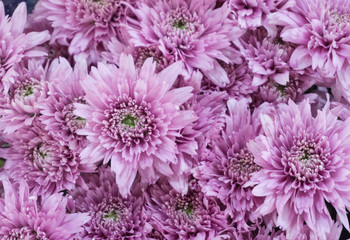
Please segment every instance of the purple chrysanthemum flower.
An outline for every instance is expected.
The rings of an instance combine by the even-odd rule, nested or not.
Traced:
[[[146,205],[150,223],[155,230],[161,232],[168,239],[198,239],[205,240],[214,239],[223,230],[227,227],[227,220],[225,215],[221,210],[214,198],[206,197],[200,190],[200,188],[196,182],[192,180],[189,185],[189,190],[187,194],[183,195],[177,192],[164,182],[157,184],[151,187]]]
[[[241,49],[243,56],[246,60],[250,69],[254,75],[253,82],[252,81],[253,86],[258,86],[266,82],[270,78],[279,84],[284,85],[289,81],[290,68],[289,64],[289,60],[291,52],[293,48],[279,39],[278,35],[274,36],[269,36],[267,31],[263,28],[260,28],[254,31],[248,31],[241,39]]]
[[[193,170],[194,177],[198,179],[203,192],[207,195],[218,197],[226,207],[226,211],[238,225],[238,229],[246,228],[247,222],[254,222],[257,217],[254,212],[259,204],[259,199],[252,195],[252,188],[243,186],[250,180],[251,174],[260,170],[260,166],[254,163],[254,156],[247,148],[246,143],[258,134],[252,124],[251,116],[247,104],[245,100],[237,101],[232,99],[228,101],[228,109],[230,116],[226,116],[226,127],[222,132],[222,137],[218,138],[211,142],[207,153],[202,155],[199,166]]]
[[[86,124],[86,119],[79,117],[74,114],[75,107],[74,106],[75,103],[85,103],[84,94],[80,81],[87,76],[87,67],[85,63],[80,63],[76,64],[74,70],[72,68],[67,60],[63,58],[60,58],[53,61],[48,71],[47,78],[49,82],[49,95],[47,99],[41,103],[39,107],[41,111],[40,121],[46,125],[45,128],[53,137],[62,143],[62,145],[69,145],[71,149],[78,150],[85,146],[87,143],[86,137],[77,134],[77,130],[84,128]]]
[[[28,185],[22,180],[19,185],[12,185],[7,179],[1,183],[3,183],[5,193],[3,199],[0,199],[0,235],[1,239],[5,240],[24,239],[22,240],[36,239],[44,240],[48,239],[53,240],[70,240],[77,236],[77,233],[83,230],[82,225],[90,219],[89,215],[82,213],[66,213],[67,199],[60,194],[57,193],[47,197],[39,196],[29,191]]]
[[[33,191],[42,194],[48,195],[66,189],[70,190],[74,188],[77,181],[80,181],[80,172],[92,172],[96,168],[91,164],[82,164],[78,155],[75,151],[71,150],[68,145],[62,145],[47,132],[43,130],[39,123],[35,123],[30,129],[26,128],[21,129],[12,134],[7,136],[5,140],[9,143],[10,148],[4,156],[6,160],[5,166],[11,177],[16,181],[25,180]]]
[[[155,74],[156,65],[151,58],[147,59],[139,71],[135,66],[131,55],[127,56],[123,54],[120,58],[119,69],[114,65],[99,63],[97,68],[92,68],[91,73],[82,85],[86,93],[85,99],[87,104],[75,104],[76,108],[75,114],[87,120],[87,124],[84,129],[78,130],[78,134],[86,136],[90,143],[81,153],[81,157],[87,162],[98,162],[102,160],[105,165],[111,160],[111,168],[117,175],[116,180],[121,193],[124,197],[129,191],[137,173],[141,175],[143,182],[154,182],[161,174],[169,177],[178,174],[170,169],[171,164],[177,164],[179,160],[175,157],[179,150],[174,139],[180,136],[179,131],[196,119],[191,110],[182,110],[178,108],[192,96],[192,87],[186,87],[169,90],[183,69],[181,62],[174,63],[158,74]]]
[[[115,38],[111,38],[113,39],[107,44],[108,51],[102,53],[102,56],[107,62],[118,65],[120,61],[121,54],[129,54],[133,56],[136,68],[141,68],[144,63],[146,59],[152,57],[155,62],[157,63],[156,72],[159,72],[174,62],[174,57],[170,55],[166,57],[156,46],[150,47],[136,47],[132,44],[126,45],[119,41]]]
[[[23,64],[18,64],[14,66],[15,73],[11,78],[13,83],[9,87],[8,93],[3,93],[1,99],[2,106],[0,108],[0,129],[6,134],[10,134],[21,128],[30,126],[40,113],[40,109],[38,108],[38,104],[46,99],[48,89],[45,77],[46,75],[46,70],[37,62],[29,59],[27,66]]]
[[[105,43],[109,42],[112,37],[121,36],[122,29],[121,25],[125,23],[128,13],[127,6],[119,0],[59,0],[54,1],[46,0],[40,0],[37,4],[34,13],[34,21],[39,23],[47,20],[53,29],[51,42],[57,42],[65,46],[69,46],[69,53],[73,55],[84,53],[88,55],[92,62],[97,62],[100,58],[100,52],[105,50]]]
[[[230,8],[234,16],[237,20],[240,27],[243,28],[250,28],[250,29],[262,26],[266,23],[267,16],[272,12],[276,11],[277,9],[286,8],[290,5],[289,2],[294,2],[289,0],[228,0]]]
[[[0,77],[2,82],[1,91],[4,87],[5,94],[9,88],[9,84],[13,82],[10,77],[16,72],[10,69],[25,58],[41,57],[47,55],[47,53],[41,49],[36,49],[36,46],[41,44],[48,40],[50,36],[48,31],[36,32],[31,32],[27,34],[23,33],[27,18],[27,9],[25,3],[21,3],[14,12],[11,18],[5,15],[4,3],[1,0],[0,5]]]
[[[240,35],[240,30],[228,17],[230,11],[226,4],[220,7],[215,9],[216,1],[212,0],[207,1],[201,0],[163,0],[157,1],[140,2],[134,12],[137,17],[137,20],[130,18],[127,30],[131,37],[131,42],[138,47],[157,47],[165,56],[172,55],[176,61],[180,61],[184,62],[187,70],[192,74],[193,68],[215,72],[214,64],[217,59],[227,62],[230,62],[225,52],[230,45],[230,41],[237,39]]]
[[[283,40],[299,45],[294,51],[290,59],[291,66],[297,69],[303,69],[312,66],[312,69],[318,69],[324,76],[333,77],[336,71],[340,70],[346,60],[348,63],[350,60],[349,52],[350,48],[350,2],[345,0],[311,0],[307,1],[301,0],[295,0],[296,4],[291,8],[287,10],[276,12],[270,16],[271,24],[281,25],[285,26],[281,34]]]
[[[139,239],[146,239],[146,235],[150,230],[146,222],[146,215],[144,214],[143,199],[140,195],[140,197],[128,196],[127,198],[123,198],[120,194],[117,186],[115,183],[115,174],[108,169],[102,169],[99,170],[98,174],[89,174],[84,177],[84,184],[81,186],[77,186],[71,194],[75,202],[75,212],[84,213],[88,213],[91,218],[91,220],[84,225],[84,231],[79,235],[85,239]]]
[[[345,227],[349,230],[349,224],[346,215],[346,210],[349,206],[350,194],[348,189],[350,178],[350,142],[349,119],[344,122],[337,120],[337,116],[333,115],[328,109],[328,103],[323,110],[318,112],[316,117],[312,116],[310,104],[305,100],[297,106],[292,100],[287,104],[280,104],[273,115],[261,114],[261,118],[263,133],[247,144],[255,159],[255,163],[262,167],[260,171],[252,175],[251,184],[256,184],[252,192],[256,196],[265,197],[264,203],[256,210],[261,214],[265,215],[271,213],[276,215],[276,225],[287,231],[287,239],[294,239],[303,228],[308,228],[316,234],[321,239],[327,239],[326,235],[330,233],[333,222],[325,202],[332,204]]]
[[[252,94],[252,102],[251,107],[253,108],[257,107],[266,102],[275,104],[282,103],[288,103],[289,99],[293,100],[295,102],[300,102],[306,98],[308,98],[311,102],[317,98],[317,94],[312,93],[310,94],[304,94],[304,92],[310,88],[313,84],[317,82],[318,78],[311,75],[305,74],[298,74],[293,72],[290,74],[289,81],[285,85],[277,84],[274,80],[270,79],[264,84],[258,87],[258,90]]]
[[[246,61],[241,62],[236,64],[230,63],[229,64],[219,61],[219,63],[225,72],[230,82],[222,87],[217,85],[211,80],[206,77],[205,76],[203,80],[201,86],[201,92],[207,94],[213,92],[224,92],[228,93],[227,98],[233,98],[239,100],[244,98],[248,101],[251,101],[251,97],[250,95],[256,91],[257,87],[252,84],[254,74],[250,70]]]

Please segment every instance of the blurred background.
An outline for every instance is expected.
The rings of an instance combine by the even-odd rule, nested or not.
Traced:
[[[39,0],[3,0],[3,1],[5,7],[5,11],[7,15],[12,15],[13,12],[18,5],[18,4],[22,2],[26,2],[28,10],[28,13],[32,11],[35,5],[35,3]]]

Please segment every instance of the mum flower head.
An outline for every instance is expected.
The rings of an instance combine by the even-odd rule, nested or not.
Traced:
[[[349,52],[350,46],[350,2],[345,0],[309,0],[311,1],[296,0],[294,6],[288,9],[274,13],[270,17],[270,24],[282,25],[284,28],[281,34],[282,40],[296,44],[298,45],[294,51],[290,60],[291,67],[298,69],[303,69],[309,67],[316,69],[326,77],[334,77],[335,72],[340,70],[344,63],[350,60]]]
[[[150,231],[148,224],[146,222],[146,216],[144,212],[144,201],[142,196],[128,196],[127,198],[123,198],[120,194],[117,186],[115,183],[115,174],[108,168],[100,168],[98,172],[99,173],[89,174],[84,175],[84,182],[82,185],[78,186],[70,193],[73,198],[75,206],[74,212],[88,214],[92,219],[83,225],[84,230],[79,235],[84,239],[146,239],[146,233]]]
[[[130,40],[136,47],[155,47],[162,51],[166,58],[169,55],[173,56],[175,61],[182,61],[185,65],[186,69],[190,74],[195,69],[216,71],[214,64],[218,59],[226,62],[230,61],[227,56],[231,40],[237,39],[240,35],[241,30],[228,17],[230,11],[226,4],[216,9],[216,1],[212,0],[207,1],[201,0],[162,0],[160,1],[149,1],[141,2],[132,10],[138,19],[129,18],[127,30],[131,38]]]
[[[227,104],[229,115],[225,119],[225,127],[221,132],[221,137],[217,138],[209,143],[209,148],[206,153],[200,156],[199,166],[193,169],[193,173],[202,188],[203,193],[209,196],[214,196],[220,199],[222,203],[226,206],[226,213],[230,215],[237,226],[239,230],[248,230],[247,222],[254,223],[257,219],[258,215],[254,213],[261,201],[258,197],[252,196],[252,187],[245,187],[245,183],[249,181],[252,173],[259,171],[261,167],[254,163],[254,156],[248,149],[246,145],[249,140],[255,138],[259,133],[253,125],[249,108],[247,102],[243,99],[239,101],[230,98]]]
[[[76,183],[81,180],[80,172],[93,172],[96,167],[92,164],[82,164],[77,152],[70,149],[68,145],[63,145],[57,140],[52,137],[44,128],[40,122],[36,121],[31,128],[23,128],[10,135],[6,135],[5,140],[9,144],[9,148],[3,156],[6,160],[5,164],[5,168],[11,178],[15,181],[25,180],[34,193],[45,195],[49,195],[64,190],[70,190],[74,188]]]
[[[171,165],[179,163],[176,157],[178,149],[175,139],[180,135],[179,131],[197,119],[192,110],[180,110],[180,106],[192,97],[192,87],[186,87],[170,90],[174,82],[182,71],[183,67],[181,62],[177,62],[166,68],[158,74],[155,73],[156,65],[151,58],[147,59],[139,71],[135,66],[131,55],[124,55],[120,57],[119,69],[117,66],[100,63],[92,69],[90,75],[81,83],[86,94],[85,99],[87,104],[75,104],[76,109],[73,113],[87,120],[87,125],[76,132],[81,135],[87,136],[89,143],[80,155],[84,162],[102,162],[106,164],[111,160],[111,169],[116,175],[116,182],[123,197],[129,192],[137,173],[140,174],[143,182],[153,182],[160,176],[173,176],[178,173],[171,171]]]
[[[8,91],[1,94],[1,100],[2,105],[0,108],[0,113],[2,117],[0,119],[0,128],[4,134],[10,134],[24,127],[30,127],[40,114],[40,110],[37,106],[46,99],[48,90],[48,83],[46,77],[47,69],[42,66],[38,61],[32,60],[28,60],[27,63],[22,62],[14,66],[15,73],[11,77],[11,82]]]
[[[225,215],[214,198],[205,196],[200,190],[198,183],[194,180],[191,180],[189,184],[189,190],[187,194],[183,195],[174,190],[164,181],[160,180],[157,184],[151,186],[147,195],[147,201],[146,206],[149,222],[155,231],[162,233],[165,239],[199,239],[204,240],[215,239],[227,226],[227,219]]]
[[[74,55],[85,54],[91,58],[94,63],[100,59],[100,53],[106,49],[104,43],[110,41],[112,37],[118,37],[122,38],[122,27],[121,25],[125,23],[125,19],[128,14],[128,7],[123,2],[128,2],[130,1],[110,0],[103,0],[99,1],[91,0],[59,0],[55,1],[45,0],[40,0],[36,5],[33,15],[33,20],[38,23],[43,22],[49,22],[53,30],[51,39],[51,43],[56,42],[64,46],[68,46],[69,54]]]
[[[83,229],[82,225],[91,219],[86,213],[66,213],[67,198],[58,193],[51,195],[47,197],[39,196],[29,190],[29,188],[25,181],[22,181],[18,184],[12,184],[7,180],[2,181],[4,189],[4,197],[0,201],[0,235],[1,239],[37,239],[68,240],[73,239]]]
[[[291,100],[286,104],[280,104],[274,114],[261,114],[262,134],[248,143],[248,148],[254,156],[256,164],[260,166],[261,170],[253,174],[251,181],[247,185],[255,185],[252,192],[256,197],[264,197],[264,202],[256,211],[262,215],[275,214],[277,226],[285,230],[288,239],[295,239],[298,233],[308,229],[320,239],[327,239],[326,235],[330,233],[333,225],[333,221],[327,208],[326,202],[330,203],[335,209],[342,224],[349,230],[349,225],[345,210],[350,208],[349,203],[350,195],[349,191],[350,165],[350,133],[348,128],[350,119],[343,121],[338,120],[336,116],[329,111],[329,103],[327,103],[323,110],[319,110],[316,117],[312,117],[311,106],[307,100],[297,105]]]
[[[73,103],[85,103],[84,94],[80,81],[88,75],[86,62],[80,62],[76,64],[74,70],[65,58],[58,58],[52,62],[48,70],[47,77],[49,93],[46,99],[38,104],[41,115],[39,120],[45,125],[45,129],[56,139],[62,143],[62,145],[69,145],[71,149],[79,151],[87,144],[86,138],[77,134],[77,130],[82,129],[86,124],[86,119],[76,116],[74,113],[75,108]]]
[[[27,11],[26,4],[23,2],[18,5],[11,18],[5,15],[4,3],[0,0],[0,43],[1,41],[0,50],[0,77],[2,83],[0,89],[7,92],[10,84],[13,83],[10,78],[15,72],[11,67],[25,59],[46,56],[47,52],[35,47],[45,42],[51,37],[48,31],[24,33],[24,29],[27,19]]]

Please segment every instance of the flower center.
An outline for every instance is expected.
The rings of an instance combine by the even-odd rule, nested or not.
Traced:
[[[327,177],[325,170],[325,168],[330,160],[329,161],[330,152],[329,154],[328,142],[324,136],[317,135],[311,134],[307,134],[303,137],[299,136],[294,138],[293,145],[290,150],[282,154],[282,162],[285,167],[285,172],[290,173],[288,174],[296,179],[296,180],[304,182],[306,181],[311,182],[318,182]]]
[[[250,151],[245,147],[240,150],[240,151],[241,152],[235,153],[231,156],[229,156],[229,166],[226,173],[235,183],[243,184],[249,181],[251,173],[259,171],[261,167],[254,163],[254,157]]]
[[[112,219],[113,221],[117,221],[118,218],[118,214],[114,211],[112,211],[104,215],[104,218]]]
[[[154,122],[155,116],[151,113],[150,109],[151,105],[143,100],[140,104],[135,103],[137,102],[131,98],[125,97],[119,97],[116,102],[110,104],[110,108],[107,110],[105,112],[106,121],[104,121],[104,128],[102,129],[105,134],[128,145],[132,143],[138,144],[144,141],[149,141],[151,136],[153,135],[156,130],[156,125]]]
[[[122,121],[122,124],[124,124],[130,127],[135,128],[135,121],[139,120],[138,119],[130,115],[126,115]]]
[[[186,28],[186,24],[187,25],[185,21],[181,20],[177,20],[173,22],[173,27],[177,28],[178,29],[182,29],[182,30]]]
[[[26,98],[33,95],[37,92],[41,90],[41,86],[37,83],[29,80],[25,80],[27,81],[22,82],[16,86],[15,85],[14,96],[15,98],[20,99]]]
[[[184,196],[178,195],[176,199],[175,208],[176,211],[187,216],[187,218],[191,218],[195,217],[196,205],[196,200],[194,196],[187,196],[189,195]]]

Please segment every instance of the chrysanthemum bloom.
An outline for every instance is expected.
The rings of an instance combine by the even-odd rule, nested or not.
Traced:
[[[250,95],[258,89],[257,87],[252,85],[253,78],[254,74],[252,73],[251,69],[249,69],[247,61],[240,62],[239,64],[235,64],[231,63],[227,64],[223,62],[219,61],[219,63],[225,72],[230,82],[223,87],[216,85],[213,81],[206,77],[205,76],[203,80],[201,86],[201,90],[204,94],[208,94],[212,92],[226,92],[228,98],[234,98],[238,100],[243,98],[248,101],[252,101]]]
[[[46,99],[48,88],[45,76],[47,71],[37,62],[29,59],[27,66],[21,63],[14,66],[15,73],[11,78],[11,83],[9,87],[8,93],[3,93],[1,94],[0,121],[0,129],[6,134],[10,134],[23,127],[31,126],[34,120],[38,117],[40,110],[37,105]]]
[[[274,80],[270,79],[264,84],[258,87],[258,90],[252,94],[252,99],[251,107],[255,108],[264,103],[267,102],[276,104],[281,103],[288,103],[289,99],[293,100],[295,102],[300,102],[306,98],[312,101],[317,98],[317,94],[304,94],[312,85],[316,83],[318,79],[311,75],[305,74],[298,74],[294,72],[290,73],[289,81],[285,85],[277,84]]]
[[[74,70],[72,68],[67,60],[63,58],[60,58],[53,61],[48,71],[47,78],[49,85],[49,97],[39,105],[41,115],[39,120],[46,125],[45,129],[56,139],[60,141],[64,145],[69,145],[71,149],[78,150],[87,144],[86,138],[77,134],[77,130],[83,128],[86,124],[86,119],[77,116],[73,113],[75,109],[74,103],[85,103],[84,96],[84,92],[80,83],[80,81],[86,77],[87,73],[87,68],[86,63],[76,63]]]
[[[250,184],[256,184],[252,192],[256,196],[265,198],[264,202],[257,210],[260,214],[265,215],[271,213],[276,215],[276,224],[287,232],[287,239],[295,239],[296,235],[306,226],[321,239],[327,239],[326,235],[330,233],[333,222],[325,202],[329,202],[335,209],[343,225],[349,230],[349,225],[346,215],[346,209],[350,207],[350,194],[349,190],[350,172],[350,132],[348,128],[350,119],[343,121],[337,120],[337,116],[330,113],[328,104],[323,110],[318,112],[316,118],[312,116],[310,105],[308,101],[304,101],[297,106],[291,99],[288,104],[279,104],[275,115],[261,114],[261,120],[263,133],[248,143],[248,148],[255,157],[255,161],[262,169],[258,172],[253,174]]]
[[[175,139],[179,152],[177,153],[178,163],[172,165],[172,170],[177,173],[173,178],[169,178],[169,182],[174,189],[180,193],[186,194],[188,187],[188,176],[191,175],[190,170],[198,165],[198,153],[206,149],[208,143],[216,137],[220,137],[219,134],[224,125],[226,108],[225,105],[225,98],[227,94],[220,92],[215,92],[209,95],[198,95],[186,103],[181,108],[189,110],[193,110],[198,117],[198,119],[184,128],[180,132],[180,136]]]
[[[86,128],[76,131],[80,134],[86,136],[90,143],[80,154],[84,162],[98,162],[102,160],[105,165],[111,160],[111,168],[116,174],[116,180],[121,193],[124,197],[128,193],[137,173],[141,175],[143,182],[154,182],[161,174],[169,177],[178,174],[170,169],[171,164],[177,164],[178,160],[176,156],[178,149],[174,138],[180,136],[179,131],[196,119],[191,110],[182,110],[178,108],[192,96],[192,87],[186,87],[169,90],[183,69],[181,62],[174,63],[158,74],[155,74],[156,65],[151,58],[147,59],[140,70],[136,69],[131,54],[127,56],[123,54],[120,58],[119,69],[114,65],[99,63],[97,68],[92,68],[91,72],[87,79],[81,83],[86,93],[85,99],[87,104],[75,104],[76,108],[75,114],[87,120]]]
[[[47,0],[40,0],[37,5],[34,11],[34,20],[37,22],[48,21],[53,29],[51,42],[57,41],[62,45],[69,46],[69,54],[76,55],[84,52],[91,57],[92,63],[100,59],[99,52],[105,50],[104,43],[109,42],[111,38],[120,35],[121,28],[121,24],[125,22],[125,18],[127,14],[127,6],[119,0],[69,0],[59,0],[55,1]]]
[[[48,197],[38,196],[34,193],[29,191],[27,184],[22,180],[20,184],[12,185],[7,179],[1,183],[3,183],[5,193],[3,199],[0,199],[0,237],[5,240],[20,239],[39,239],[62,240],[70,240],[77,236],[77,233],[83,230],[82,225],[91,219],[87,214],[81,213],[66,213],[67,199],[60,194],[54,194]]]
[[[270,36],[264,28],[260,28],[254,31],[248,31],[241,39],[241,49],[242,53],[254,75],[253,82],[253,86],[258,86],[266,82],[270,78],[276,82],[281,85],[285,85],[289,80],[289,75],[290,71],[289,60],[291,52],[293,48],[279,39],[278,35]]]
[[[74,188],[76,183],[80,180],[80,172],[92,172],[96,168],[91,164],[82,164],[78,155],[75,151],[71,150],[68,145],[63,145],[52,137],[49,133],[44,131],[37,122],[34,127],[21,129],[12,134],[7,136],[6,141],[10,144],[10,148],[4,157],[6,160],[5,166],[11,177],[16,181],[25,180],[33,191],[42,194],[48,195],[66,189],[70,190]]]
[[[107,62],[119,65],[121,53],[132,55],[137,68],[141,68],[144,63],[146,59],[152,57],[155,62],[157,63],[156,72],[159,72],[174,62],[174,57],[170,55],[164,56],[162,52],[155,46],[151,47],[136,47],[132,44],[126,45],[119,41],[115,38],[111,38],[113,39],[108,43],[107,47],[108,51],[102,52],[102,56]]]
[[[165,56],[172,55],[176,61],[182,61],[185,65],[187,70],[192,73],[193,69],[210,70],[215,73],[214,63],[219,59],[225,62],[230,62],[224,51],[230,46],[230,41],[237,39],[240,35],[240,30],[228,17],[230,11],[226,4],[214,10],[217,1],[211,0],[207,1],[201,0],[162,0],[156,1],[140,2],[137,8],[133,10],[138,19],[130,19],[127,30],[131,37],[130,41],[137,47],[157,47]]]
[[[146,222],[146,216],[144,213],[143,200],[142,196],[138,197],[130,196],[127,198],[123,198],[120,194],[117,186],[115,183],[115,174],[108,169],[102,168],[95,174],[89,174],[84,177],[84,184],[81,186],[77,186],[71,194],[75,203],[75,212],[88,213],[91,218],[91,220],[84,225],[84,231],[79,235],[85,239],[146,239],[146,235],[150,230]]]
[[[249,180],[252,173],[260,170],[260,166],[254,163],[254,157],[248,149],[246,145],[248,141],[258,135],[253,126],[248,106],[245,100],[237,101],[232,99],[228,101],[228,110],[230,115],[226,117],[226,127],[221,133],[221,137],[216,139],[210,143],[210,148],[207,153],[202,156],[199,166],[193,170],[194,177],[198,179],[203,192],[207,195],[218,197],[226,207],[226,212],[232,217],[233,221],[237,223],[240,230],[246,227],[248,221],[254,222],[257,216],[253,215],[255,210],[259,204],[259,198],[254,197],[251,192],[253,188],[243,186]]]
[[[345,0],[312,0],[308,1],[300,0],[296,0],[294,6],[287,10],[276,12],[270,16],[270,23],[273,24],[285,26],[281,34],[284,41],[290,42],[298,45],[291,57],[290,63],[293,68],[302,69],[312,66],[312,69],[318,69],[324,76],[333,77],[336,71],[340,70],[346,60],[348,63],[350,59],[349,53],[350,45],[350,2]]]
[[[288,2],[292,2],[294,1],[282,0],[228,0],[230,9],[231,9],[234,16],[237,20],[240,27],[243,28],[250,28],[250,29],[262,26],[266,23],[267,16],[272,12],[276,11],[277,9],[286,8],[289,6]]]
[[[177,192],[166,183],[162,182],[151,187],[149,191],[148,200],[146,207],[150,223],[154,229],[164,234],[165,238],[173,240],[178,239],[196,239],[205,240],[214,239],[223,230],[227,228],[227,220],[225,214],[221,210],[214,198],[207,197],[200,191],[200,187],[193,179],[189,185],[189,190],[187,194],[183,195]]]
[[[1,41],[0,50],[0,77],[2,82],[1,89],[4,88],[6,93],[10,83],[12,82],[8,75],[12,76],[14,73],[14,71],[9,71],[15,64],[20,62],[22,59],[32,57],[41,57],[47,55],[47,52],[34,48],[38,45],[42,44],[50,38],[48,31],[37,32],[33,32],[26,34],[23,33],[27,18],[27,9],[25,3],[23,2],[17,7],[13,14],[11,18],[5,15],[4,5],[2,1],[0,3],[0,43]]]

